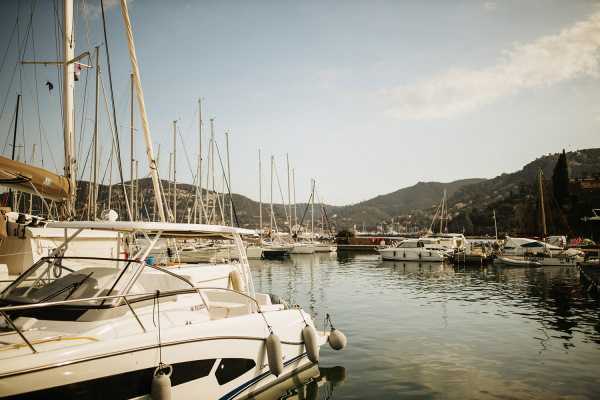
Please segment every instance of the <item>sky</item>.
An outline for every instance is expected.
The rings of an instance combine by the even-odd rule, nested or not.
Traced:
[[[225,131],[230,132],[231,189],[258,201],[258,149],[262,155],[263,202],[269,199],[270,156],[274,155],[277,172],[287,198],[286,153],[295,172],[297,201],[308,200],[311,178],[315,178],[320,198],[331,205],[351,204],[423,181],[447,181],[476,177],[488,178],[519,169],[525,164],[545,154],[598,146],[600,117],[600,1],[583,0],[471,1],[187,1],[129,0],[129,6],[150,128],[156,152],[160,143],[160,173],[168,176],[168,152],[172,150],[173,120],[178,120],[177,181],[192,183],[198,150],[198,98],[202,99],[204,149],[208,148],[209,118],[214,118],[215,134],[225,164]],[[16,93],[24,95],[16,147],[20,158],[56,170],[62,169],[63,150],[59,79],[55,65],[19,65],[18,60],[54,60],[58,58],[56,34],[62,7],[61,0],[5,0],[0,3],[0,151],[10,156]],[[129,57],[118,0],[105,0],[107,32],[124,174],[129,178]],[[94,69],[84,70],[75,88],[77,148],[79,175],[89,176],[89,163],[83,168],[90,145],[94,114]],[[91,51],[104,42],[99,0],[75,0],[75,54]],[[106,97],[100,100],[101,169],[106,183],[111,141],[107,105],[111,102],[104,44],[100,54],[102,81]],[[134,149],[141,176],[148,173],[136,104]],[[281,199],[278,187],[274,188],[275,201]],[[117,181],[117,168],[113,163],[113,182]],[[49,81],[56,87],[50,92],[45,83]],[[34,142],[37,146],[35,160],[31,155]]]

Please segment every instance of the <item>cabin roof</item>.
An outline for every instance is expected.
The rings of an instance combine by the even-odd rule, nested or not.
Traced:
[[[63,222],[51,222],[46,225],[50,228],[59,228],[92,230],[122,232],[127,233],[141,232],[152,233],[162,232],[161,236],[180,236],[184,237],[205,236],[213,236],[237,234],[244,235],[255,235],[254,230],[218,225],[196,224],[168,223],[162,222],[144,222],[140,221],[136,222],[124,221],[107,222],[103,221],[65,221]]]

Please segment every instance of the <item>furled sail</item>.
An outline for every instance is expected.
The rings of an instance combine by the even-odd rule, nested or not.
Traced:
[[[58,201],[62,201],[67,199],[69,192],[69,182],[65,177],[60,176],[45,169],[33,166],[4,157],[0,156],[0,185],[14,189],[19,191],[41,196],[48,199]]]

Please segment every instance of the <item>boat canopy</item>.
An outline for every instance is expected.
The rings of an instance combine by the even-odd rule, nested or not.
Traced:
[[[62,222],[49,222],[46,227],[53,228],[90,230],[110,231],[126,233],[131,233],[142,232],[151,234],[160,233],[162,237],[230,237],[235,234],[242,235],[253,235],[255,231],[247,229],[219,225],[191,224],[136,221],[138,222],[120,221],[109,222],[99,221],[66,221]]]
[[[0,185],[8,187],[19,191],[41,196],[48,199],[56,201],[63,201],[67,199],[69,194],[69,181],[64,177],[56,174],[45,169],[33,166],[4,157],[0,156]]]

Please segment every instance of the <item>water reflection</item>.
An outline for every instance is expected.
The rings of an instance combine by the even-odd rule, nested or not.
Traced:
[[[314,365],[308,368],[259,394],[250,398],[258,400],[288,399],[309,400],[320,400],[333,399],[333,395],[336,387],[343,383],[346,378],[346,372],[345,368],[340,366],[330,367],[319,367]]]
[[[318,385],[321,398],[347,399],[405,397],[434,398],[490,398],[505,397],[528,398],[561,397],[600,398],[600,386],[595,373],[600,365],[600,326],[599,299],[588,295],[575,268],[551,267],[528,269],[500,269],[495,267],[459,268],[440,263],[383,262],[374,254],[341,253],[333,254],[298,255],[282,261],[255,261],[252,266],[257,291],[280,294],[291,304],[299,304],[309,311],[320,328],[325,313],[331,313],[335,322],[348,336],[350,346],[341,353],[322,348],[321,366],[341,365],[348,370],[346,383],[329,395]],[[286,395],[304,398],[314,392],[316,377],[312,377],[303,384],[294,385]]]

